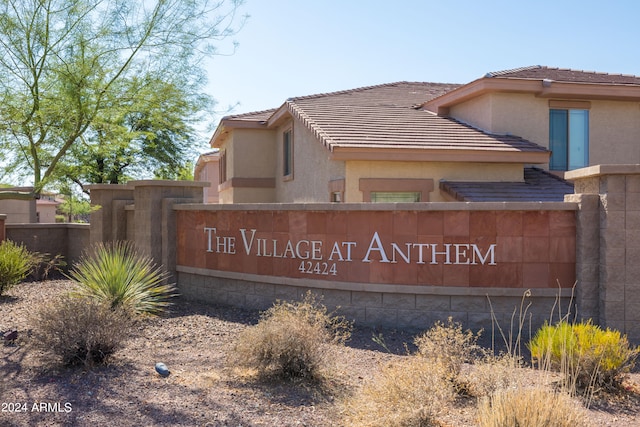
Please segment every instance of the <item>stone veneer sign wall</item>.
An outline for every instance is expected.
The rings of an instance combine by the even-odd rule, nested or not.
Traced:
[[[277,299],[295,299],[308,289],[321,293],[328,307],[340,307],[343,314],[364,324],[424,328],[451,315],[470,327],[490,327],[493,315],[502,324],[509,322],[523,295],[530,289],[535,311],[532,323],[538,325],[548,318],[559,295],[565,311],[575,280],[576,229],[574,205],[562,203],[431,203],[425,204],[328,204],[176,205],[177,257],[176,267],[180,292],[189,298],[261,309],[267,308]]]
[[[575,213],[571,211],[471,211],[434,210],[424,211],[338,211],[223,210],[219,211],[178,211],[177,265],[219,271],[335,282],[391,284],[395,285],[530,288],[548,288],[571,287],[575,280]]]

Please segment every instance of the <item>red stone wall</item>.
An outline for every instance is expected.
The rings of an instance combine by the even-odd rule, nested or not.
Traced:
[[[181,266],[250,274],[343,282],[430,286],[541,288],[570,287],[575,283],[575,244],[576,228],[574,211],[546,211],[483,210],[471,211],[431,210],[420,211],[330,210],[322,211],[232,210],[202,211],[180,210],[177,214],[177,265]]]

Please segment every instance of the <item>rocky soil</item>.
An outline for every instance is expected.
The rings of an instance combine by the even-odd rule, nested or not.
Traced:
[[[356,329],[352,339],[338,355],[338,362],[330,385],[323,389],[303,384],[287,384],[259,381],[229,364],[227,357],[237,333],[258,321],[259,313],[224,307],[207,306],[178,299],[170,314],[140,323],[122,350],[118,351],[108,365],[87,369],[62,367],[54,358],[33,348],[29,332],[33,327],[31,316],[42,305],[69,289],[70,283],[64,280],[20,284],[0,298],[0,331],[18,330],[18,339],[13,343],[0,345],[0,426],[331,426],[340,425],[342,417],[339,403],[342,397],[352,393],[373,377],[380,368],[389,362],[406,356],[405,343],[411,343],[414,337],[402,331],[377,331],[365,328]],[[632,373],[626,383],[629,392],[597,399],[589,410],[590,426],[640,426],[640,373]],[[462,398],[442,419],[444,425],[455,427],[475,426],[475,401]],[[154,371],[155,362],[164,362],[172,373],[165,379]],[[382,334],[387,350],[372,340],[374,334]]]

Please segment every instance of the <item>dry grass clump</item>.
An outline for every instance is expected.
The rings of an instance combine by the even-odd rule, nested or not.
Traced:
[[[342,345],[350,337],[352,325],[342,317],[333,315],[317,299],[312,293],[307,293],[303,300],[298,302],[278,301],[269,309],[263,313],[258,324],[243,331],[239,336],[233,349],[232,360],[237,366],[255,370],[262,376],[271,376],[282,379],[306,379],[316,381],[321,381],[326,378],[327,373],[331,366],[331,345]]]
[[[345,426],[380,427],[434,427],[440,425],[436,418],[455,399],[455,393],[451,385],[445,378],[447,374],[442,366],[419,356],[409,356],[398,363],[388,365],[370,382],[364,386],[359,392],[344,403]]]
[[[498,356],[489,356],[477,361],[472,365],[465,365],[458,376],[457,381],[457,387],[459,394],[462,390],[466,395],[479,398],[489,396],[498,391],[510,388],[518,387],[522,382],[526,375],[527,371],[523,366],[520,360],[506,354]]]
[[[556,392],[543,388],[506,389],[495,392],[491,397],[481,399],[478,406],[478,421],[480,427],[575,427],[586,426],[586,418],[584,414],[584,409],[566,394]]]
[[[458,391],[464,392],[465,382],[460,376],[461,370],[463,365],[485,357],[487,353],[477,344],[478,336],[469,330],[463,331],[461,324],[449,317],[447,323],[437,321],[434,326],[422,334],[415,338],[414,342],[417,347],[417,354],[431,362],[441,367],[446,379],[450,381]]]
[[[122,309],[112,309],[107,305],[88,298],[65,296],[46,306],[35,314],[34,323],[35,327],[33,341],[37,347],[60,358],[64,365],[91,365],[105,363],[111,355],[121,348],[128,336],[132,323],[130,315]]]

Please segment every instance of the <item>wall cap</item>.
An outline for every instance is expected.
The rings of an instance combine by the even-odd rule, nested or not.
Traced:
[[[596,165],[565,172],[564,178],[568,180],[576,180],[596,177],[608,175],[629,175],[640,174],[640,164],[622,164],[618,165],[608,164]]]
[[[489,211],[493,210],[516,211],[526,210],[537,211],[574,211],[578,209],[577,203],[569,202],[427,202],[423,203],[263,203],[229,204],[195,204],[187,203],[174,206],[174,210],[192,211],[196,210],[211,211],[231,211],[235,210],[254,211],[271,211],[275,210],[282,211],[394,211],[398,210],[411,211]]]
[[[127,186],[127,184],[89,184],[91,185],[86,185],[85,188],[89,190],[124,190],[131,191],[134,189],[132,188]]]
[[[212,184],[210,182],[198,181],[192,181],[158,180],[137,180],[133,181],[129,181],[126,186],[135,187],[149,186],[166,187],[208,187]]]
[[[4,225],[8,229],[90,229],[90,223],[12,223]]]

